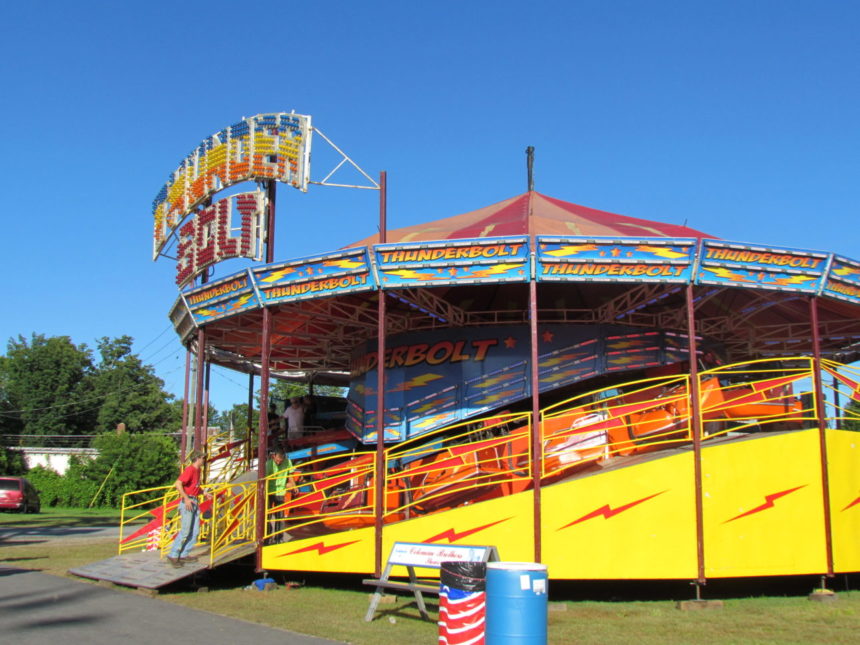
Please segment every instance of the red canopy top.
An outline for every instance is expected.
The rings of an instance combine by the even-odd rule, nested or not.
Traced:
[[[688,227],[645,220],[598,210],[549,197],[536,192],[528,192],[470,212],[422,224],[387,231],[387,243],[402,243],[471,238],[525,235],[659,237],[712,238],[716,237]],[[379,238],[376,234],[350,245],[354,247],[376,244]]]

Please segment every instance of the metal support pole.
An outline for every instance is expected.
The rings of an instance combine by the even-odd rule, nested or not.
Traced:
[[[540,417],[539,388],[537,288],[535,275],[530,278],[529,287],[530,355],[530,373],[532,404],[531,451],[533,494],[533,535],[534,557],[535,562],[541,562],[542,550],[541,476],[542,472],[542,427]]]
[[[385,409],[385,359],[386,304],[384,291],[381,284],[378,297],[377,389],[376,420],[377,441],[374,483],[375,529],[374,570],[377,578],[381,576],[383,556],[383,525],[386,464],[384,443],[385,421],[384,413]],[[379,244],[385,244],[387,237],[387,174],[384,170],[380,174],[379,230]]]
[[[256,571],[262,570],[262,549],[265,532],[266,508],[266,460],[268,452],[268,416],[266,412],[268,408],[270,370],[271,340],[271,312],[268,307],[263,309],[261,349],[261,361],[260,410],[258,428],[256,509],[257,513],[256,530]]]
[[[205,367],[203,403],[203,412],[201,442],[201,450],[206,452],[208,447],[209,429],[209,401],[211,368],[211,363],[206,360]],[[201,475],[201,482],[208,482],[209,468],[208,453],[203,464]]]
[[[251,443],[253,419],[253,405],[254,383],[254,374],[249,372],[248,400],[245,433],[245,455],[246,469],[250,469],[252,448]]]
[[[832,523],[830,503],[830,494],[826,434],[826,414],[823,390],[820,344],[820,340],[817,298],[813,295],[810,299],[810,316],[813,335],[813,363],[814,391],[819,440],[820,463],[822,484],[827,577],[833,577],[834,571],[832,536]]]
[[[698,371],[698,355],[695,325],[695,307],[693,285],[688,283],[686,291],[687,327],[689,350],[689,362],[691,414],[690,422],[692,427],[694,468],[697,557],[697,578],[695,582],[696,586],[697,599],[701,598],[699,586],[706,584],[705,566],[703,502],[702,444],[702,427],[700,406],[701,402]]]
[[[208,440],[209,420],[209,398],[211,374],[211,364],[208,360],[205,364],[204,387],[203,425],[203,442],[203,446],[207,445]]]
[[[199,328],[197,338],[197,361],[195,403],[195,415],[194,438],[193,450],[202,450],[202,433],[204,389],[202,382],[205,372],[205,357],[206,333],[204,328]]]
[[[274,259],[275,227],[276,187],[276,181],[271,180],[266,183],[268,205],[267,222],[266,251],[265,255],[267,264],[272,263]]]
[[[529,296],[528,306],[530,335],[530,384],[532,404],[530,443],[533,497],[533,540],[534,562],[541,562],[542,552],[542,516],[541,493],[542,461],[542,428],[540,416],[540,401],[538,327],[537,283],[535,264],[536,248],[536,236],[533,223],[532,194],[533,185],[528,196],[528,227],[530,250]],[[530,146],[527,150],[530,177],[534,149]]]
[[[185,461],[187,448],[187,432],[188,426],[189,400],[191,361],[191,354],[190,349],[186,349],[184,392],[182,408],[182,417],[180,439],[180,458],[183,463]]]

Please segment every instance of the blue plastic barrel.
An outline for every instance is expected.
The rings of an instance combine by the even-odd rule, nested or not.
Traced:
[[[486,645],[545,645],[547,641],[547,618],[548,578],[546,565],[535,563],[501,562],[487,563],[486,591]]]

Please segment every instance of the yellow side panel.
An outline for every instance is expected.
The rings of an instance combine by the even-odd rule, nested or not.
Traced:
[[[386,525],[383,534],[383,558],[387,557],[395,541],[446,543],[497,547],[501,561],[534,561],[533,538],[533,493],[528,491],[434,514],[419,517],[395,524]],[[439,571],[417,569],[419,575],[437,576]],[[406,575],[406,569],[395,567],[393,575]]]
[[[656,456],[651,460],[545,488],[542,492],[543,561],[547,564],[550,577],[574,579],[628,579],[695,578],[697,570],[695,520],[694,476],[692,452],[664,457]]]
[[[833,541],[834,569],[837,572],[851,572],[860,571],[860,433],[842,430],[827,430],[827,452],[828,458],[831,507],[831,522]]]
[[[826,550],[820,461],[817,429],[775,435],[761,435],[703,449],[703,496],[706,577],[730,577],[822,573],[826,571]]]
[[[264,546],[262,557],[262,568],[270,571],[281,570],[356,573],[372,573],[374,566],[374,527],[367,527],[317,537],[293,540],[284,544]]]

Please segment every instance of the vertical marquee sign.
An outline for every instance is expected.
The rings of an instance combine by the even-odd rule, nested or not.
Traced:
[[[177,268],[176,283],[182,288],[208,267],[227,259],[243,257],[258,261],[262,259],[265,236],[265,227],[268,201],[264,192],[257,191],[248,193],[240,193],[218,201],[197,213],[179,228],[179,241],[177,247]],[[240,215],[239,227],[233,228],[234,211]],[[238,238],[232,235],[233,230],[239,230]]]
[[[306,192],[310,174],[311,122],[310,116],[287,113],[272,113],[246,118],[212,135],[200,143],[180,164],[170,176],[153,201],[154,230],[153,259],[157,259],[170,239],[186,217],[217,192],[242,182],[276,180]]]

